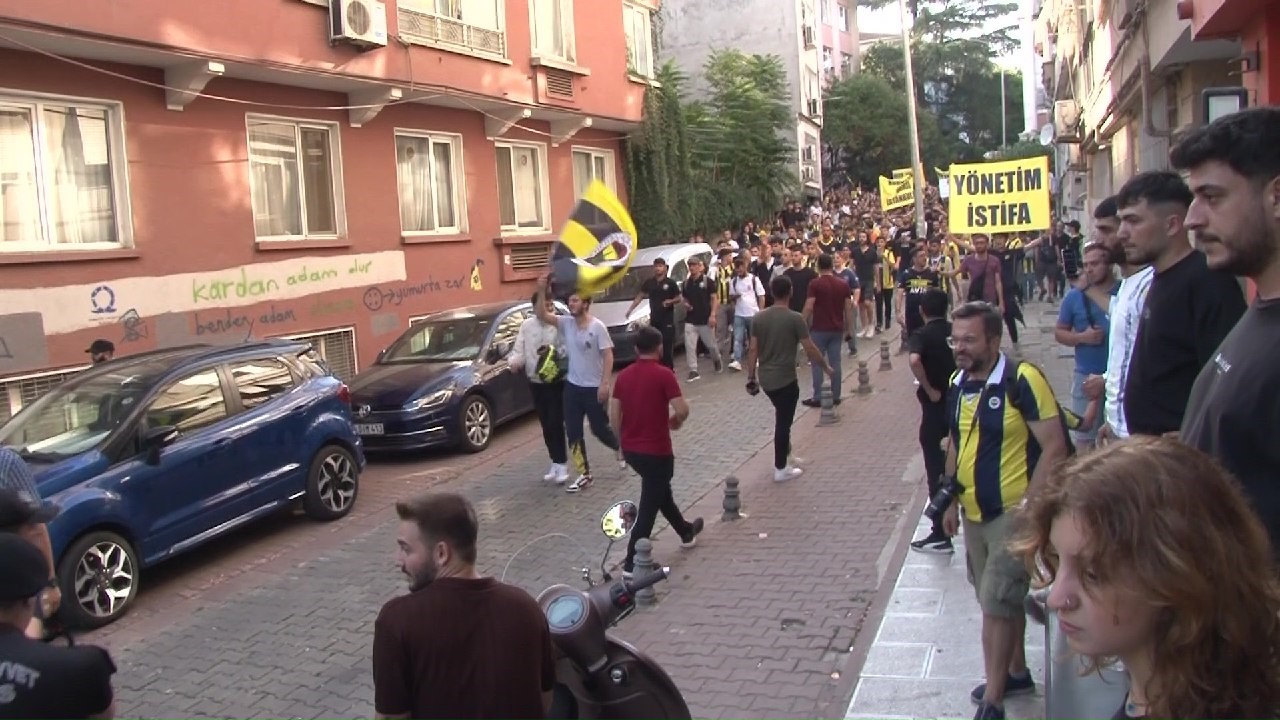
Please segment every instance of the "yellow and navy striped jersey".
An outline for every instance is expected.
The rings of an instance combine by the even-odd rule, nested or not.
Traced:
[[[886,247],[881,256],[880,279],[880,285],[883,290],[891,290],[897,286],[897,269],[898,261],[894,252]]]
[[[732,275],[732,268],[720,267],[716,274],[716,290],[718,301],[722,307],[727,306],[730,300],[730,295],[729,288]]]
[[[1041,371],[1030,363],[1012,363],[1002,353],[988,380],[968,381],[962,371],[954,373],[947,400],[952,444],[957,450],[956,479],[966,489],[960,496],[961,507],[969,520],[977,522],[990,521],[1021,502],[1042,452],[1027,423],[1059,418],[1059,407],[1051,387]]]

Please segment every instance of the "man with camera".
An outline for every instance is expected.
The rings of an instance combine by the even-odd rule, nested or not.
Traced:
[[[931,518],[941,515],[944,531],[954,537],[963,521],[969,575],[982,610],[982,642],[986,681],[970,694],[979,707],[974,720],[1003,720],[1005,694],[1034,692],[1034,683],[1026,667],[1024,599],[1030,586],[1026,568],[1006,548],[1011,529],[1010,511],[1019,505],[1031,485],[1040,482],[1068,452],[1057,400],[1043,373],[1032,364],[1010,360],[1000,350],[1004,320],[999,308],[978,300],[960,305],[952,315],[951,343],[959,371],[953,376],[946,403],[950,438],[946,461],[948,479],[925,511]]]
[[[908,338],[910,369],[918,382],[917,395],[921,408],[919,438],[924,460],[927,486],[932,499],[941,487],[945,471],[945,452],[941,446],[948,433],[948,425],[945,400],[950,379],[956,371],[956,363],[949,343],[952,327],[946,316],[949,299],[947,291],[930,287],[921,299],[920,308],[925,324]],[[942,528],[941,515],[932,518],[932,527],[929,536],[910,543],[911,549],[919,552],[943,554],[952,554],[954,550],[951,538]]]

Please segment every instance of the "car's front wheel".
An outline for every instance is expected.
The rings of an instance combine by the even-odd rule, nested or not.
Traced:
[[[493,421],[491,409],[487,401],[479,395],[471,395],[464,400],[459,416],[460,430],[459,434],[461,447],[468,452],[480,452],[487,447],[491,439],[493,428]]]
[[[303,503],[304,512],[313,519],[323,521],[335,520],[348,514],[355,503],[359,486],[359,468],[353,454],[345,448],[337,445],[326,445],[314,457],[309,473]]]
[[[58,564],[58,581],[62,598],[59,613],[64,623],[71,627],[82,629],[97,628],[115,621],[130,608],[137,594],[140,568],[134,549],[127,540],[115,533],[107,531],[98,531],[84,535],[71,545]]]

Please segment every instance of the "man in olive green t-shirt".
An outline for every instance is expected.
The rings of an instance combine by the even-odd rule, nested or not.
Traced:
[[[820,367],[831,377],[833,370],[821,352],[810,338],[803,316],[787,306],[793,290],[791,280],[785,275],[772,279],[770,287],[774,298],[774,304],[756,314],[752,320],[746,367],[749,389],[756,384],[758,362],[759,384],[775,407],[774,461],[774,482],[784,482],[800,475],[802,470],[789,464],[791,427],[799,399],[800,390],[796,370],[796,346],[801,345],[811,362]]]

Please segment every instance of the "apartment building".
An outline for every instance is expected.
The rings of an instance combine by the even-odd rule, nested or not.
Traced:
[[[856,0],[818,0],[820,20],[821,65],[824,82],[827,84],[856,73],[860,68],[861,56],[860,34],[857,22]]]
[[[312,338],[340,377],[354,374],[415,318],[434,310],[526,295],[576,197],[593,177],[622,189],[621,141],[638,126],[653,67],[650,26],[657,0],[220,0],[214,3],[161,0],[0,0],[0,421],[88,362],[85,350],[95,338],[111,340],[121,355],[197,341],[216,343],[275,336]]]
[[[1208,88],[1241,85],[1239,40],[1234,39],[1196,40],[1191,21],[1180,14],[1178,0],[1044,0],[1036,19],[1035,42],[1042,64],[1056,142],[1058,179],[1055,188],[1062,213],[1086,222],[1098,201],[1114,193],[1129,177],[1141,171],[1168,168],[1168,149],[1182,131],[1206,122],[1201,93]]]
[[[1178,18],[1192,22],[1192,35],[1197,41],[1218,38],[1239,38],[1241,54],[1236,58],[1243,86],[1250,92],[1250,105],[1271,105],[1280,104],[1280,34],[1280,4],[1273,0],[1259,3],[1255,0],[1180,0],[1177,4]]]
[[[822,188],[821,148],[822,98],[825,85],[823,61],[825,48],[835,63],[843,63],[845,54],[852,56],[850,68],[857,68],[856,6],[852,0],[663,0],[659,52],[665,58],[673,59],[692,79],[691,90],[695,95],[705,90],[700,77],[703,66],[713,51],[720,49],[736,49],[749,54],[775,55],[781,58],[786,70],[795,116],[795,128],[786,132],[787,139],[796,147],[796,173],[808,195],[820,195]],[[821,12],[825,12],[835,25],[825,28]],[[840,17],[847,22],[848,31],[841,30]],[[825,44],[829,30],[830,45]]]

